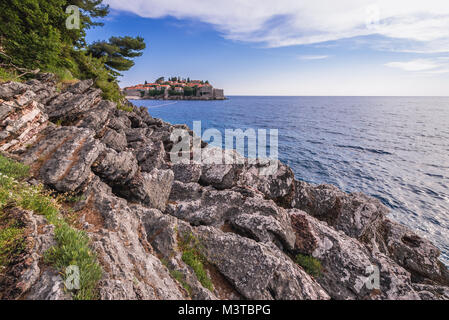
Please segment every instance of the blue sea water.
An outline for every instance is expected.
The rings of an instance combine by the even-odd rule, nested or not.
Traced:
[[[191,128],[193,121],[201,120],[203,129],[216,128],[223,132],[227,129],[279,129],[279,159],[293,168],[297,179],[317,184],[326,183],[333,184],[348,192],[360,191],[378,198],[391,209],[391,218],[413,229],[436,244],[442,252],[441,260],[449,266],[449,97],[254,97],[232,96],[226,101],[161,101],[147,100],[133,101],[136,105],[148,107],[150,114],[173,124],[188,124]]]

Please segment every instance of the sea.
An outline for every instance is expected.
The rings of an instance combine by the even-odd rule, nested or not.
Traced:
[[[202,130],[215,128],[224,134],[225,129],[278,129],[278,158],[291,167],[297,179],[316,184],[333,184],[347,192],[362,192],[377,198],[390,208],[390,218],[413,229],[422,236],[432,241],[442,252],[441,261],[449,266],[449,97],[296,97],[264,96],[229,96],[225,101],[184,101],[138,100],[132,101],[135,105],[147,107],[151,115],[173,124],[188,124],[192,129],[193,121],[201,121]]]

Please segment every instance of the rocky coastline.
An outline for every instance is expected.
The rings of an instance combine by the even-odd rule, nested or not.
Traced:
[[[86,232],[102,268],[102,278],[97,287],[99,299],[262,299],[267,300],[338,299],[372,299],[377,300],[406,299],[449,300],[449,271],[438,259],[440,252],[432,243],[387,217],[388,209],[377,200],[360,193],[348,194],[331,185],[313,185],[297,180],[289,167],[281,163],[275,176],[260,176],[258,164],[206,164],[172,163],[169,155],[173,144],[169,136],[177,128],[189,130],[187,126],[170,124],[152,117],[145,108],[132,107],[131,112],[118,109],[116,104],[102,99],[100,90],[93,87],[93,81],[84,80],[59,91],[51,74],[40,74],[37,79],[23,83],[9,82],[0,84],[0,150],[3,155],[29,165],[32,171],[29,184],[43,183],[51,192],[76,194],[79,200],[71,206],[80,228]],[[44,254],[54,241],[54,231],[44,217],[22,209],[9,208],[22,218],[29,228],[28,237],[32,243],[25,259],[10,268],[0,290],[4,297],[12,299],[71,299],[58,272],[42,262]],[[321,266],[319,275],[310,274],[294,259],[298,255],[314,258]],[[187,260],[186,247],[201,255],[206,275],[202,278]],[[226,153],[203,145],[203,157]],[[368,280],[372,270],[378,269],[378,288]]]

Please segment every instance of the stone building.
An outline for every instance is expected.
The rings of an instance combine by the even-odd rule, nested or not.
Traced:
[[[222,100],[224,100],[225,99],[224,94],[224,90],[222,89],[215,89],[214,87],[213,92],[213,99]]]
[[[210,86],[201,86],[197,91],[197,92],[196,96],[199,97],[206,99],[213,99],[213,88]]]

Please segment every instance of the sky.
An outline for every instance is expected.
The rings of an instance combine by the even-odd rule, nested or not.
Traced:
[[[106,40],[111,36],[142,36],[146,40],[147,47],[143,55],[135,60],[135,66],[119,79],[122,87],[154,80],[161,76],[177,76],[194,79],[208,80],[215,87],[224,89],[226,95],[248,95],[387,96],[445,96],[449,94],[449,3],[445,0],[315,0],[311,1],[289,0],[125,0],[104,0],[111,8],[111,14],[103,19],[104,26],[91,29],[88,33],[88,41]]]

